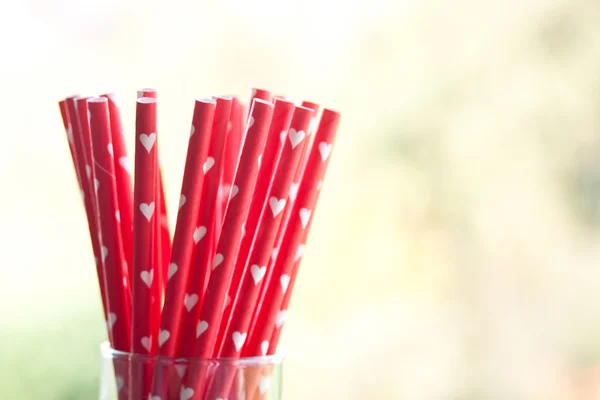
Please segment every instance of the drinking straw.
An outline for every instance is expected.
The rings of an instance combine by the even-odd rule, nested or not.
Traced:
[[[129,280],[132,276],[133,228],[133,195],[131,179],[131,172],[130,161],[128,157],[120,112],[115,93],[111,93],[100,96],[108,99],[108,103],[110,119],[111,143],[111,151],[113,156],[118,202],[118,222],[119,222],[125,258],[127,265]]]
[[[105,285],[105,276],[101,261],[101,252],[98,233],[99,232],[98,223],[95,207],[95,193],[93,187],[92,172],[92,168],[87,159],[82,137],[77,109],[77,104],[75,101],[78,97],[70,97],[65,99],[67,106],[67,112],[72,130],[73,147],[75,151],[81,183],[80,189],[82,194],[85,209],[88,222],[88,226],[94,255],[105,319],[108,323],[108,304]]]
[[[232,184],[239,157],[239,153],[241,145],[242,134],[245,116],[242,113],[243,111],[241,103],[237,97],[232,97],[231,108],[226,138],[225,150],[222,179],[222,185],[227,192],[227,196],[223,196],[225,204],[227,200],[229,191]]]
[[[191,257],[194,244],[200,239],[200,232],[195,223],[198,217],[200,206],[200,199],[205,178],[204,165],[206,165],[216,103],[213,99],[198,99],[195,103],[180,197],[180,206],[177,216],[177,222],[173,242],[171,258],[169,266],[167,287],[161,322],[161,329],[159,333],[159,355],[174,356],[177,348],[177,341],[179,333],[179,323],[184,305],[184,296],[189,273]]]
[[[157,282],[157,288],[161,305],[163,301],[168,272],[168,268],[171,251],[171,238],[169,229],[166,202],[165,190],[163,182],[162,171],[160,164],[160,160],[157,141],[155,145],[157,148],[157,205],[159,218],[156,218],[155,223],[157,227],[158,234],[157,239],[157,243],[155,247],[156,256],[159,261],[157,265],[158,272],[156,276]],[[157,99],[157,93],[156,89],[150,88],[144,88],[137,90],[138,98],[145,97]]]
[[[197,318],[199,311],[203,304],[203,295],[214,254],[212,250],[213,244],[218,239],[215,235],[215,209],[218,202],[217,198],[221,176],[221,172],[224,162],[224,147],[232,103],[232,98],[228,96],[215,96],[216,104],[215,117],[212,126],[212,131],[208,156],[203,166],[205,183],[198,195],[202,194],[199,203],[200,211],[194,219],[194,248],[190,272],[185,286],[180,290],[185,290],[185,299],[180,304],[179,322],[181,326],[177,356],[191,356],[197,336],[201,333],[201,329],[197,325]]]
[[[303,248],[303,240],[308,231],[308,224],[313,214],[317,199],[319,182],[323,179],[329,160],[340,116],[336,111],[325,109],[322,116],[315,138],[315,143],[312,147],[300,185],[299,191],[291,213],[291,217],[284,229],[285,233],[276,260],[271,279],[268,285],[263,304],[258,316],[254,331],[250,335],[247,346],[241,356],[264,354],[265,342],[269,342],[269,353],[276,343],[270,343],[271,337],[276,325],[281,325],[285,317],[286,311],[280,313],[283,298],[293,283],[291,274],[299,248]]]
[[[159,261],[156,257],[155,249],[157,240],[157,234],[155,221],[158,213],[156,202],[157,194],[157,153],[155,144],[157,139],[156,126],[156,99],[145,97],[137,98],[136,109],[136,134],[134,190],[134,220],[132,292],[133,296],[132,323],[132,352],[137,353],[154,355],[157,351],[158,335],[158,328],[160,313],[160,299],[157,294],[157,278]],[[149,393],[150,387],[150,371],[147,367],[139,371],[132,371],[132,380],[139,384],[133,385],[132,398],[141,398]]]
[[[279,158],[283,146],[280,140],[281,132],[287,132],[291,121],[294,110],[294,105],[292,102],[280,99],[275,99],[273,116],[262,157],[259,172],[252,199],[247,219],[244,225],[245,231],[245,235],[242,237],[230,286],[228,293],[229,298],[235,299],[240,286],[241,278],[245,270],[246,262],[252,241],[255,235],[261,213],[267,200],[267,194],[275,169],[276,164]],[[223,336],[225,327],[229,320],[233,302],[230,303],[224,307],[218,343],[223,343]]]
[[[307,133],[307,139],[300,144],[302,154],[299,162],[296,167],[293,180],[289,190],[288,206],[284,212],[284,216],[279,228],[272,255],[271,263],[274,263],[276,258],[281,241],[295,201],[303,171],[308,157],[308,151],[312,144],[310,139],[314,138],[317,127],[316,123],[319,110],[319,105],[313,102],[303,101],[302,106],[314,110]],[[249,332],[252,332],[262,305],[273,268],[268,268],[267,273],[263,282],[260,295],[256,305],[250,325]]]
[[[83,194],[82,183],[80,176],[79,169],[77,164],[76,153],[74,142],[72,125],[69,119],[66,100],[60,100],[59,103],[59,107],[65,131],[74,168],[78,185],[82,194]]]
[[[221,314],[234,264],[234,258],[237,251],[243,222],[247,215],[258,171],[257,160],[263,149],[273,112],[273,104],[256,98],[253,103],[249,119],[246,125],[246,136],[228,204],[221,233],[217,246],[217,253],[213,259],[211,276],[205,293],[204,302],[201,309],[198,326],[202,325],[203,329],[195,344],[193,353],[195,357],[205,358],[213,356]],[[182,398],[193,399],[201,399],[206,377],[198,366],[191,367],[181,388]]]
[[[89,121],[94,177],[98,210],[99,234],[99,243],[101,247],[101,263],[106,282],[105,286],[108,304],[107,328],[109,338],[112,348],[122,351],[130,351],[130,340],[131,302],[129,289],[127,285],[128,271],[125,264],[119,224],[117,215],[118,207],[117,191],[115,179],[115,170],[111,145],[112,141],[110,128],[108,102],[106,98],[101,97],[87,100],[87,107],[83,108],[83,104],[79,104],[80,109],[84,109],[89,114]],[[129,382],[126,366],[115,364],[115,373],[116,379],[121,379],[124,385],[129,386]],[[119,399],[127,399],[127,389],[119,391]]]
[[[94,177],[96,181],[96,190],[100,228],[101,262],[104,268],[109,312],[108,326],[114,350],[129,351],[130,347],[130,334],[131,302],[129,290],[124,284],[124,280],[127,276],[127,269],[124,263],[124,257],[119,224],[117,215],[118,207],[117,193],[113,155],[110,149],[112,141],[110,128],[108,102],[106,98],[99,97],[87,100],[90,118],[89,123],[92,142]]]
[[[286,205],[286,201],[294,173],[301,156],[301,143],[306,139],[306,133],[313,113],[313,109],[297,106],[294,110],[292,121],[288,133],[288,140],[284,143],[282,153],[279,159],[276,171],[268,192],[268,201],[262,209],[258,226],[258,231],[254,238],[250,254],[245,263],[242,285],[234,302],[231,320],[227,328],[220,357],[239,357],[248,333],[248,327],[260,289],[260,284],[266,273],[271,251]],[[235,371],[229,368],[223,368],[217,373],[221,379],[215,378],[211,387],[208,398],[224,398],[228,396]]]

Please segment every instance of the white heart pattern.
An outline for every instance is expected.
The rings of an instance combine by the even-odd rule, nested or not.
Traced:
[[[259,267],[259,266],[255,264],[251,266],[251,274],[253,278],[255,285],[256,285],[262,280],[266,273],[266,266]]]
[[[193,125],[191,125],[190,136],[191,137],[195,132],[195,126]]]
[[[325,162],[329,156],[331,152],[332,148],[332,144],[329,144],[325,142],[320,142],[318,147],[322,160],[322,162]]]
[[[187,388],[184,386],[182,386],[180,392],[180,400],[189,400],[194,394],[194,390],[191,388]]]
[[[180,378],[182,378],[184,375],[186,371],[187,367],[186,365],[178,364],[174,366]],[[176,362],[178,361],[177,359]]]
[[[102,246],[101,251],[101,255],[102,263],[104,263],[108,253],[108,248],[104,246]]]
[[[151,286],[153,281],[154,271],[152,268],[150,271],[142,271],[140,274],[140,276],[142,280],[147,286],[149,289]]]
[[[269,341],[266,340],[261,343],[261,348],[262,354],[263,356],[267,355],[268,350],[269,346]]]
[[[184,304],[188,312],[190,312],[197,303],[199,298],[198,294],[194,294],[190,295],[186,293],[184,299]]]
[[[254,120],[253,116],[250,116],[249,121],[248,119],[248,123],[247,130],[248,130],[252,127],[255,121]]]
[[[193,239],[195,243],[196,244],[204,237],[207,231],[206,227],[202,226],[200,226],[196,228],[193,234]]]
[[[309,221],[311,214],[312,211],[308,209],[304,208],[302,208],[299,212],[299,214],[303,228],[307,228],[306,227]]]
[[[290,281],[291,277],[290,276],[286,274],[282,274],[280,278],[280,282],[282,289],[283,294],[285,294],[288,288]]]
[[[149,222],[151,219],[153,215],[155,208],[155,204],[156,203],[152,202],[149,204],[145,203],[141,203],[139,207],[140,210]]]
[[[293,202],[296,199],[299,187],[299,183],[294,183],[292,182],[290,187],[289,194],[289,195]]]
[[[73,132],[71,123],[70,122],[66,130],[67,135],[69,143],[74,143],[73,138]]]
[[[170,332],[166,330],[162,330],[159,332],[158,341],[159,347],[160,347],[168,340],[170,336]]]
[[[123,156],[119,158],[119,163],[123,169],[124,168],[127,172],[129,174],[131,174],[131,167],[129,161],[129,159],[125,156]]]
[[[259,390],[261,394],[265,394],[269,388],[271,383],[271,377],[269,377],[261,376],[259,380]]]
[[[122,389],[124,385],[124,379],[120,376],[116,376],[117,392],[120,392]]]
[[[172,262],[169,266],[168,271],[168,280],[177,272],[178,268],[177,264],[173,263]]]
[[[94,178],[94,185],[95,193],[97,194],[100,183],[98,179]]]
[[[205,174],[212,168],[215,162],[214,158],[209,156],[203,165],[203,170]]]
[[[152,341],[152,336],[147,337],[145,336],[141,338],[141,343],[144,348],[149,352],[150,352],[152,344],[151,339]]]
[[[280,139],[281,143],[284,143],[287,136],[287,131],[283,130],[284,131],[281,131],[280,135]]]
[[[117,316],[114,312],[110,312],[108,315],[107,322],[106,321],[108,330],[111,330],[117,320]]]
[[[275,261],[277,257],[279,248],[273,248],[271,255],[272,262],[273,261]]]
[[[217,253],[213,261],[212,267],[212,271],[213,270],[219,266],[223,261],[224,258],[222,254],[221,253]]]
[[[278,314],[276,320],[276,327],[279,328],[282,326],[286,319],[287,314],[287,310],[281,310]]]
[[[297,249],[297,250],[294,261],[298,261],[303,255],[305,247],[305,245],[304,244],[300,244]]]
[[[107,149],[111,156],[114,157],[113,147],[112,143],[110,143],[107,145]]]
[[[180,197],[179,204],[179,209],[185,204],[187,200],[186,196],[182,194]]]
[[[197,338],[205,332],[208,328],[208,323],[205,321],[199,321],[196,328],[196,338]]]
[[[305,138],[306,134],[304,131],[296,131],[294,128],[290,129],[288,134],[292,149],[294,149],[297,145],[301,143],[304,138]]]
[[[89,180],[91,177],[92,169],[90,165],[85,165],[86,175]]]
[[[156,133],[151,133],[148,135],[143,133],[139,135],[139,139],[141,143],[147,151],[149,154],[152,149],[156,140]]]
[[[275,217],[284,209],[286,204],[286,200],[282,198],[283,199],[277,199],[276,197],[272,197],[269,199],[269,203],[273,216],[274,217]]]
[[[239,352],[244,344],[247,337],[247,333],[241,333],[237,331],[233,333],[232,337],[236,350]]]
[[[233,185],[231,188],[230,195],[229,199],[231,200],[232,199],[238,194],[239,190],[238,186],[237,185]]]
[[[151,394],[149,394],[149,400],[162,400],[160,396],[154,396]]]

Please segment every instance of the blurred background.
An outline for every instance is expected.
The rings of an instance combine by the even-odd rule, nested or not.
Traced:
[[[600,398],[600,22],[600,2],[586,0],[416,1],[321,2],[243,1],[216,2],[19,0],[0,4],[0,111],[2,126],[0,153],[0,399],[96,399],[99,368],[99,343],[106,339],[90,243],[57,101],[71,94],[119,93],[131,151],[136,90],[155,86],[159,92],[160,155],[168,193],[170,216],[174,223],[194,97],[233,93],[247,99],[253,85],[299,100],[311,100],[342,112],[342,123],[296,287],[283,340],[288,352],[284,388],[286,400],[315,399],[584,400]]]

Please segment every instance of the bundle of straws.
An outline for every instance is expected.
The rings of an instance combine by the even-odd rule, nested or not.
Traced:
[[[228,358],[274,355],[285,318],[290,297],[339,123],[339,113],[324,108],[319,116],[319,105],[309,102],[297,104],[264,90],[253,89],[248,108],[235,97],[223,96],[195,100],[176,225],[171,241],[164,190],[158,154],[157,98],[155,89],[138,90],[136,109],[134,172],[128,159],[119,109],[114,96],[109,94],[94,98],[73,96],[59,102],[60,109],[86,214],[96,266],[109,341],[113,349],[133,353],[171,357]],[[182,399],[227,398],[227,385],[207,386],[205,374],[188,369],[177,390]],[[148,398],[166,400],[165,383],[151,371],[144,371],[136,382],[127,382],[127,394],[118,394],[122,400]],[[131,370],[120,375],[132,377]]]

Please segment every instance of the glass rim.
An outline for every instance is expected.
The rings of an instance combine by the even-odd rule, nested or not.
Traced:
[[[271,365],[282,364],[285,355],[281,353],[272,355],[260,356],[230,358],[223,358],[213,357],[209,358],[191,357],[176,357],[156,355],[147,355],[138,353],[126,352],[113,349],[107,340],[100,345],[103,358],[114,360],[153,360],[171,364],[202,363],[234,364],[240,366]]]

